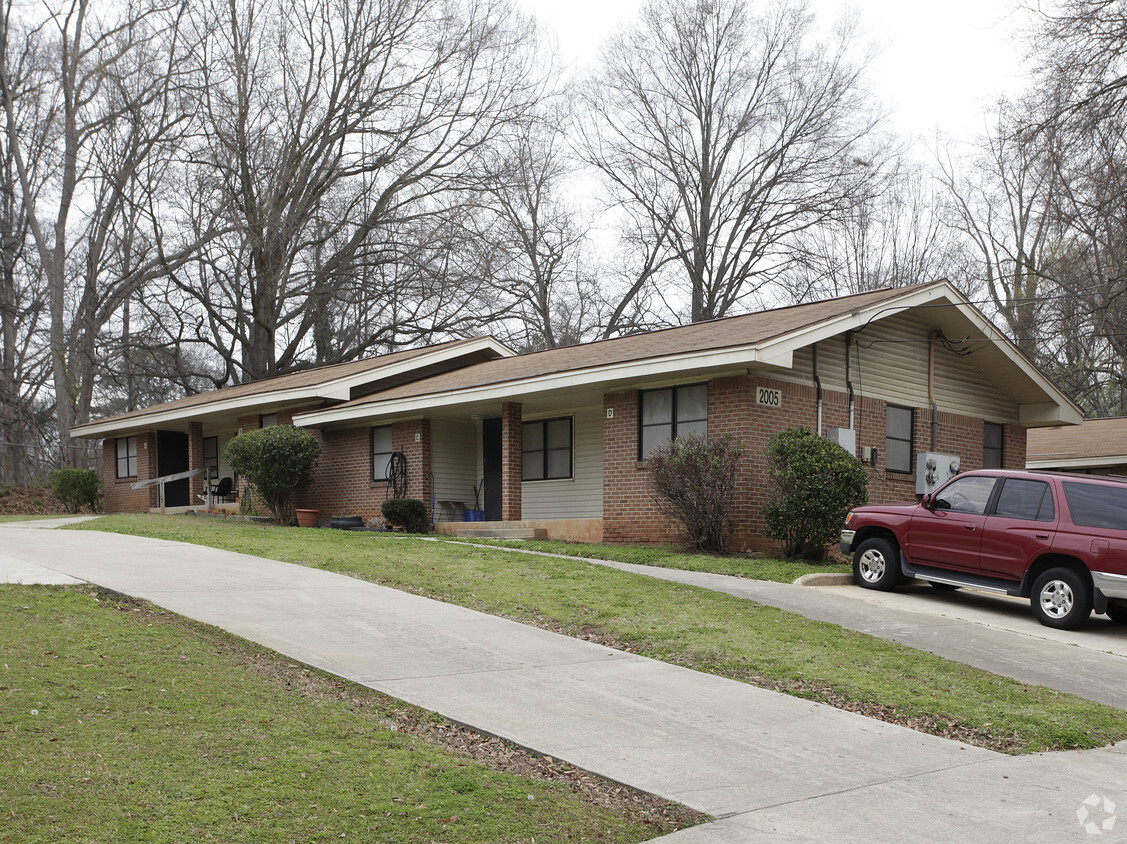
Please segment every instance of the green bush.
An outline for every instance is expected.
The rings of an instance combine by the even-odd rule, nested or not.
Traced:
[[[387,500],[382,504],[381,511],[383,516],[388,523],[403,527],[408,533],[426,533],[429,529],[426,505],[420,500],[408,498],[393,498]]]
[[[657,448],[646,460],[650,483],[656,494],[656,500],[662,512],[681,523],[684,540],[691,549],[720,553],[724,551],[733,527],[733,510],[738,462],[743,452],[741,446],[730,437],[707,439],[696,434],[674,439]]]
[[[50,472],[49,481],[56,498],[72,513],[78,513],[83,506],[88,506],[92,512],[98,512],[101,489],[101,480],[96,471],[89,469],[71,468],[73,469],[57,469]]]
[[[276,520],[283,524],[293,524],[296,520],[294,509],[297,490],[311,481],[313,467],[321,449],[319,441],[304,430],[291,425],[280,425],[267,428],[250,430],[231,439],[224,448],[224,456],[234,472],[247,480],[254,486],[255,493],[270,510]]]
[[[846,515],[853,506],[866,503],[868,478],[860,461],[840,446],[805,429],[785,429],[771,438],[767,446],[772,493],[764,512],[768,535],[780,540],[787,556],[819,560],[824,557],[826,546],[837,540]]]

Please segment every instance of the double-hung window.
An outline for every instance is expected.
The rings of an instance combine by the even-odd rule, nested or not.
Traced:
[[[393,450],[392,435],[392,425],[373,427],[371,432],[372,480],[377,482],[389,480],[388,469]]]
[[[278,425],[278,413],[260,414],[260,428],[264,428],[273,427]]]
[[[912,474],[913,430],[913,419],[914,413],[911,408],[888,405],[886,409],[886,453],[885,465],[887,471]]]
[[[522,481],[572,478],[572,419],[568,417],[527,422],[522,424]]]
[[[708,401],[707,384],[695,384],[640,392],[640,422],[639,455],[643,460],[656,448],[669,440],[695,433],[703,437],[707,437]]]
[[[137,463],[137,436],[117,438],[115,442],[116,452],[116,478],[136,477],[138,472]]]
[[[983,468],[990,469],[999,469],[1003,467],[1004,424],[985,422],[984,427],[983,456]]]

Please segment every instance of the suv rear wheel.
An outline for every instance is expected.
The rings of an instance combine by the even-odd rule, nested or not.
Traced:
[[[898,549],[892,541],[881,537],[875,537],[864,540],[859,546],[853,558],[853,573],[855,582],[865,588],[879,590],[891,590],[901,579]]]
[[[1091,584],[1071,568],[1052,568],[1043,573],[1035,580],[1031,594],[1031,605],[1034,616],[1044,625],[1059,629],[1076,629],[1087,621],[1093,606]]]

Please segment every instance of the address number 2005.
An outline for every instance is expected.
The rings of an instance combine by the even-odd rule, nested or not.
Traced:
[[[782,402],[781,399],[781,390],[768,388],[759,387],[757,390],[757,404],[773,407],[780,407]]]

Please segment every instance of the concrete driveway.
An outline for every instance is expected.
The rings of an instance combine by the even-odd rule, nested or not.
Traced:
[[[1127,838],[1127,761],[1127,745],[1080,752],[1011,757],[924,734],[810,702],[617,651],[328,572],[175,542],[103,533],[41,530],[0,525],[0,558],[97,583],[225,629],[313,665],[616,780],[678,801],[715,816],[718,821],[668,837],[675,842],[816,841],[1090,841],[1093,829],[1103,841]],[[864,607],[853,598],[792,586],[774,593],[796,599],[800,593],[839,606]]]

